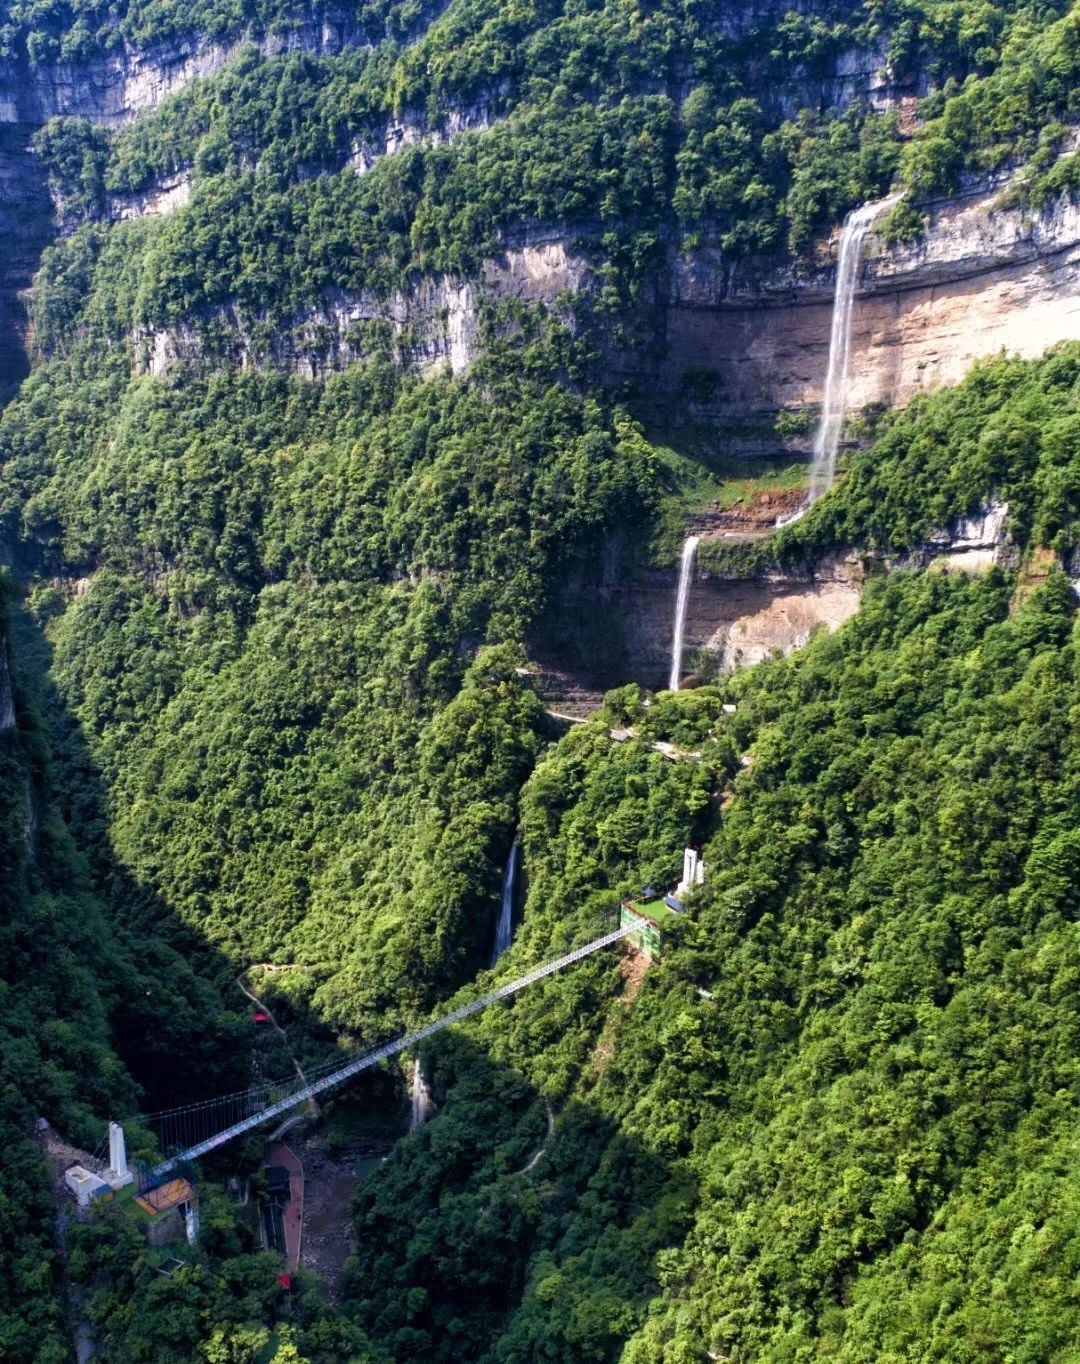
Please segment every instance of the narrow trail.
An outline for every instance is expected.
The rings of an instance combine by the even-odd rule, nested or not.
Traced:
[[[291,1047],[287,1035],[276,1019],[270,1007],[248,989],[243,980],[255,967],[251,967],[236,978],[236,985],[248,1000],[267,1015],[272,1025],[283,1041],[294,1069],[302,1085],[306,1087],[308,1083],[307,1078]],[[313,1095],[309,1099],[309,1112],[312,1117],[319,1117],[319,1107]]]
[[[545,1138],[527,1163],[519,1170],[514,1172],[515,1176],[523,1175],[532,1171],[539,1162],[546,1151],[554,1134],[555,1121],[553,1111],[549,1102],[545,1098],[545,1104],[547,1115],[547,1132]]]

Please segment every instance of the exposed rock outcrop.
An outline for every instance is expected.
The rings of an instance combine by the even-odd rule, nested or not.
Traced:
[[[686,668],[693,668],[695,655],[703,656],[704,672],[736,670],[802,648],[818,630],[834,631],[856,614],[868,576],[886,569],[936,566],[948,571],[981,572],[996,564],[1015,568],[1019,556],[1008,535],[1009,506],[997,500],[930,537],[915,551],[874,561],[856,550],[831,555],[800,571],[770,572],[751,579],[725,578],[699,567],[692,580],[684,637]],[[678,576],[677,568],[632,572],[625,562],[627,547],[613,544],[600,575],[586,581],[569,574],[561,597],[553,604],[529,648],[542,669],[537,685],[554,709],[579,717],[597,708],[604,691],[632,680],[653,690],[667,686]],[[1080,552],[1064,567],[1080,583]]]
[[[962,519],[949,530],[931,538],[920,558],[924,561],[928,557],[950,571],[979,572],[1006,561],[1015,550],[1009,541],[1006,530],[1009,514],[1008,504],[996,500],[971,517]]]
[[[916,392],[958,381],[977,359],[1000,351],[1033,356],[1057,341],[1080,336],[1080,207],[1064,203],[1042,215],[998,207],[995,188],[934,209],[926,239],[917,246],[870,253],[854,312],[851,406],[904,403]],[[777,453],[774,419],[782,411],[813,408],[820,400],[828,343],[833,275],[760,260],[732,263],[715,247],[683,252],[673,242],[666,268],[655,282],[640,349],[611,356],[611,372],[638,387],[643,414],[667,421],[693,416],[726,433],[732,453]],[[547,263],[537,264],[535,243],[508,236],[506,254],[473,283],[443,277],[420,281],[385,300],[366,294],[315,299],[272,337],[257,340],[267,329],[244,324],[233,307],[136,340],[137,364],[156,374],[203,353],[206,323],[228,336],[224,350],[236,364],[276,364],[301,374],[318,375],[369,354],[372,326],[388,328],[407,362],[422,370],[467,367],[477,347],[479,306],[485,297],[552,298],[556,292],[589,288],[589,271],[570,243],[593,229],[573,224],[543,244]],[[0,122],[12,125],[26,164],[9,177],[0,154],[0,196],[11,182],[40,182],[24,151],[30,129],[55,114],[77,114],[115,127],[155,108],[189,83],[220,71],[246,42],[268,55],[297,51],[329,55],[368,41],[354,14],[314,5],[295,23],[277,33],[249,29],[230,42],[192,34],[141,52],[125,46],[81,66],[30,67],[25,63],[0,63]],[[879,46],[842,52],[825,70],[792,70],[780,84],[759,74],[762,98],[778,112],[865,99],[879,108],[909,105],[918,89],[897,86],[888,70],[883,37]],[[486,97],[433,119],[419,109],[349,149],[346,163],[361,174],[401,146],[441,143],[461,133],[487,130],[501,114],[508,91],[497,85]],[[23,371],[20,291],[26,288],[48,230],[45,225],[0,272],[0,372],[18,377]],[[111,196],[107,214],[118,220],[176,212],[192,194],[190,173],[180,172],[143,193]],[[719,19],[723,32],[736,41],[787,11],[786,0],[757,0]],[[806,449],[809,433],[787,437],[790,449]],[[436,5],[417,22],[418,36],[440,10]],[[21,187],[16,215],[27,218]]]
[[[154,109],[195,80],[214,75],[229,63],[244,44],[252,43],[267,57],[296,51],[328,56],[366,42],[364,31],[347,12],[312,8],[304,18],[281,31],[261,32],[254,29],[222,42],[206,34],[192,33],[141,51],[119,42],[116,50],[89,62],[31,67],[27,62],[0,62],[0,122],[40,125],[56,115],[77,116],[105,125],[119,125]]]
[[[382,298],[371,292],[333,295],[295,315],[261,341],[232,306],[219,310],[199,327],[190,324],[147,333],[136,340],[136,367],[162,377],[181,365],[200,361],[206,353],[206,335],[227,336],[227,359],[247,368],[268,364],[313,379],[365,358],[389,335],[402,363],[424,374],[448,369],[456,375],[466,371],[481,343],[481,306],[484,300],[498,301],[513,298],[530,303],[551,302],[561,293],[582,288],[588,273],[587,263],[558,240],[513,248],[486,264],[477,283],[444,276],[417,279],[411,288]]]
[[[629,572],[614,552],[598,581],[569,580],[560,599],[553,605],[529,649],[542,668],[541,691],[560,709],[565,698],[577,713],[586,710],[590,693],[595,705],[605,690],[632,680],[653,690],[667,686],[678,576],[676,569]],[[818,628],[834,630],[856,613],[865,579],[861,559],[855,554],[829,559],[802,575],[774,574],[755,579],[726,579],[699,569],[692,580],[684,637],[684,655],[688,672],[702,649],[712,656],[711,668],[736,669],[804,646]]]
[[[355,138],[346,165],[360,175],[366,173],[384,158],[410,146],[433,146],[444,145],[465,133],[487,131],[500,121],[497,96],[493,96],[446,112],[440,120],[434,123],[421,111],[410,111],[394,122],[389,123],[377,138]]]
[[[805,645],[819,628],[834,631],[857,612],[861,596],[860,586],[854,581],[826,580],[803,585],[780,582],[767,582],[753,585],[761,594],[762,604],[729,623],[724,619],[713,635],[700,646],[718,655],[721,668],[727,670],[746,667],[774,656],[784,656]]]
[[[0,263],[0,402],[28,371],[27,343],[28,325],[24,297],[30,286],[44,248],[52,234],[52,207],[44,171],[29,145],[33,130],[20,125],[0,126],[0,231],[5,245]]]
[[[183,207],[190,201],[193,184],[191,171],[182,171],[161,181],[151,189],[140,193],[110,195],[107,204],[107,217],[112,221],[124,221],[149,216],[165,216]]]
[[[886,249],[876,242],[868,254],[853,316],[851,408],[904,404],[916,393],[959,382],[976,361],[1003,352],[1032,358],[1059,341],[1080,338],[1080,206],[1062,200],[1042,214],[1000,205],[999,188],[935,207],[925,239],[915,246]],[[833,280],[829,269],[799,273],[791,266],[768,268],[761,262],[730,263],[714,248],[674,254],[666,280],[659,280],[649,323],[660,327],[659,360],[649,346],[612,357],[612,368],[637,386],[646,416],[706,419],[728,436],[733,453],[775,453],[779,444],[773,425],[779,412],[813,408],[819,403],[828,350]],[[479,332],[477,309],[483,297],[549,300],[560,292],[587,289],[592,279],[584,256],[568,246],[575,234],[565,226],[520,228],[500,259],[488,263],[476,284],[442,277],[420,281],[385,300],[369,295],[325,299],[290,320],[270,343],[257,346],[228,307],[213,319],[236,336],[233,359],[244,364],[272,363],[311,376],[351,363],[366,353],[365,331],[374,323],[385,323],[397,339],[407,335],[403,358],[423,370],[448,364],[458,374],[475,355]],[[143,339],[139,351],[142,366],[158,374],[200,352],[199,328],[188,326]],[[788,440],[792,449],[807,447],[810,425]],[[167,188],[168,203],[182,202],[183,181]],[[705,375],[712,391],[703,397],[697,380]]]

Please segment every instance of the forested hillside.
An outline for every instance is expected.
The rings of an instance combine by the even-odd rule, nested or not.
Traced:
[[[100,1361],[529,1362],[1071,1360],[1079,1349],[1077,1123],[1076,549],[1080,546],[1080,347],[982,365],[958,387],[852,422],[839,485],[790,527],[752,540],[706,534],[699,562],[714,583],[804,581],[838,561],[866,587],[857,616],[789,657],[725,675],[705,651],[691,690],[647,692],[613,598],[670,569],[693,518],[806,482],[784,433],[813,430],[813,405],[779,414],[758,465],[737,467],[714,431],[682,431],[693,396],[718,380],[690,369],[677,393],[652,391],[676,267],[726,283],[772,272],[790,293],[831,275],[831,233],[852,207],[895,193],[874,248],[918,241],[933,205],[981,188],[1048,219],[1073,212],[1080,61],[1077,11],[1068,5],[891,0],[883,4],[570,3],[305,6],[70,2],[4,5],[0,81],[55,214],[29,294],[28,374],[0,412],[0,1071],[1,1357],[17,1361],[74,1359],[76,1328]],[[124,1119],[135,1154],[158,1155],[149,1115],[386,1039],[610,926],[622,896],[675,883],[686,843],[702,846],[708,874],[653,963],[625,949],[588,959],[424,1047],[437,1116],[397,1142],[356,1196],[353,1253],[336,1296],[304,1269],[287,1292],[235,1189],[263,1163],[255,1141],[198,1171],[203,1232],[170,1278],[133,1220],[108,1209],[59,1238],[36,1119],[93,1153],[111,1116]],[[543,693],[560,614],[573,609],[586,664],[625,681],[572,727]],[[1005,503],[1006,543],[989,571],[968,576],[933,561],[959,521]],[[515,835],[521,838],[523,906],[513,948],[487,977],[502,875]],[[256,1043],[237,977],[262,964],[287,1039]]]

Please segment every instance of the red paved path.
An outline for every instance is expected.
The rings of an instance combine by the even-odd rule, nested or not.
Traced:
[[[267,1148],[266,1164],[285,1167],[290,1171],[290,1199],[283,1209],[284,1232],[286,1247],[285,1273],[294,1274],[299,1266],[303,1222],[304,1176],[302,1163],[290,1147],[281,1142]]]

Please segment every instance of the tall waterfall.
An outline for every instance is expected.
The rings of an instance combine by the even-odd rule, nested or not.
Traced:
[[[803,506],[791,516],[778,518],[777,526],[793,523],[829,489],[835,479],[836,458],[845,418],[850,374],[851,323],[855,290],[858,282],[864,242],[871,226],[881,212],[896,202],[897,195],[882,200],[867,203],[849,213],[842,229],[832,316],[828,362],[821,415],[815,438],[809,490]]]
[[[493,968],[503,953],[507,950],[511,943],[513,935],[514,902],[520,847],[519,839],[515,838],[512,845],[503,877],[500,912],[497,924],[491,963]]]
[[[414,1062],[412,1082],[412,1104],[409,1130],[413,1131],[425,1122],[430,1114],[431,1103],[430,1094],[422,1073],[420,1062],[417,1058]]]
[[[678,690],[680,684],[685,627],[691,584],[699,537],[691,535],[687,538],[683,547],[675,613],[671,665],[669,680],[669,690]]]

